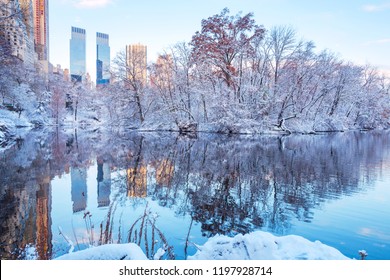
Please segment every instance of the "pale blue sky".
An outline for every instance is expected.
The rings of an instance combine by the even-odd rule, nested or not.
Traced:
[[[148,60],[153,61],[162,50],[180,41],[189,41],[194,33],[200,29],[201,20],[208,17],[220,13],[226,6],[233,15],[240,11],[244,14],[253,12],[257,24],[262,25],[267,29],[277,25],[289,25],[295,29],[299,38],[313,41],[317,47],[317,51],[329,49],[344,59],[359,64],[364,64],[368,63],[386,71],[390,74],[390,0],[384,0],[163,0],[51,0],[49,4],[50,14],[50,61],[54,64],[61,64],[63,68],[69,68],[69,41],[71,34],[71,26],[85,28],[87,33],[87,70],[95,79],[95,70],[96,48],[95,44],[96,32],[108,33],[110,37],[111,58],[127,44],[141,43],[148,46]]]

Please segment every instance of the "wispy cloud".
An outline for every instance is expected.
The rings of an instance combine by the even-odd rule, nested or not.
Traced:
[[[365,42],[363,45],[367,46],[372,45],[376,45],[389,44],[390,42],[390,38],[383,38],[385,39],[380,39],[372,41]]]
[[[375,229],[369,228],[362,228],[358,230],[358,234],[362,235],[363,236],[370,236],[378,238],[384,240],[389,240],[389,236],[386,234],[382,232]]]
[[[377,40],[376,42],[377,44],[381,44],[390,43],[390,38],[386,38],[386,39]]]
[[[386,3],[378,4],[369,4],[362,6],[362,9],[367,12],[378,12],[390,9],[390,2],[384,2]]]
[[[78,8],[85,8],[89,9],[94,8],[100,8],[106,6],[114,1],[112,0],[73,0],[73,4]]]

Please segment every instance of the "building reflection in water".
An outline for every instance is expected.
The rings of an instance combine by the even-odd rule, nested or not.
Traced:
[[[166,159],[164,159],[156,165],[156,182],[158,186],[165,187],[169,187],[171,186],[174,173],[174,166],[170,160]]]
[[[51,215],[51,190],[50,177],[46,177],[41,184],[40,184],[36,194],[37,201],[36,204],[36,247],[38,258],[42,260],[46,260],[51,259],[52,252],[52,248]]]
[[[34,253],[36,258],[42,260],[49,260],[52,256],[52,233],[51,229],[52,225],[51,216],[52,205],[51,192],[51,183],[50,177],[46,177],[36,181],[37,185],[34,185],[35,190],[35,199],[30,200],[33,204],[27,203],[31,205],[25,218],[23,236],[21,242],[14,240],[15,245],[22,250],[32,246],[35,248]],[[21,217],[22,221],[18,221],[18,224],[23,224],[23,214]],[[27,257],[27,252],[24,252],[24,257]]]
[[[87,205],[87,169],[84,167],[71,167],[71,197],[73,204],[73,213],[79,212],[85,210]]]
[[[133,168],[128,168],[127,171],[127,193],[128,197],[146,197],[147,195],[147,167],[143,165],[141,165],[141,166]]]
[[[110,165],[102,160],[98,158],[97,161],[97,180],[98,188],[97,192],[98,196],[97,200],[98,204],[98,207],[103,207],[108,206],[110,205],[111,183],[111,174]]]

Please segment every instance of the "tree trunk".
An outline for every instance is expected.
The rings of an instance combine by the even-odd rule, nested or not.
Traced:
[[[140,120],[141,124],[144,122],[143,110],[142,109],[141,101],[138,91],[135,95],[136,101],[137,106]]]
[[[75,108],[74,111],[75,109],[74,114],[74,121],[77,121],[78,105],[78,101],[76,100],[75,104]]]

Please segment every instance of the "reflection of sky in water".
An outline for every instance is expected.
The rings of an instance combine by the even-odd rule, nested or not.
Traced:
[[[368,255],[368,259],[390,259],[390,253],[390,171],[389,169],[384,177],[376,182],[375,186],[363,192],[355,194],[351,196],[346,196],[341,199],[328,201],[319,209],[314,210],[314,218],[310,223],[306,223],[295,221],[294,225],[291,231],[292,234],[302,235],[311,240],[319,240],[327,245],[334,246],[347,256],[354,258],[359,258],[358,251],[363,249],[367,251]]]

